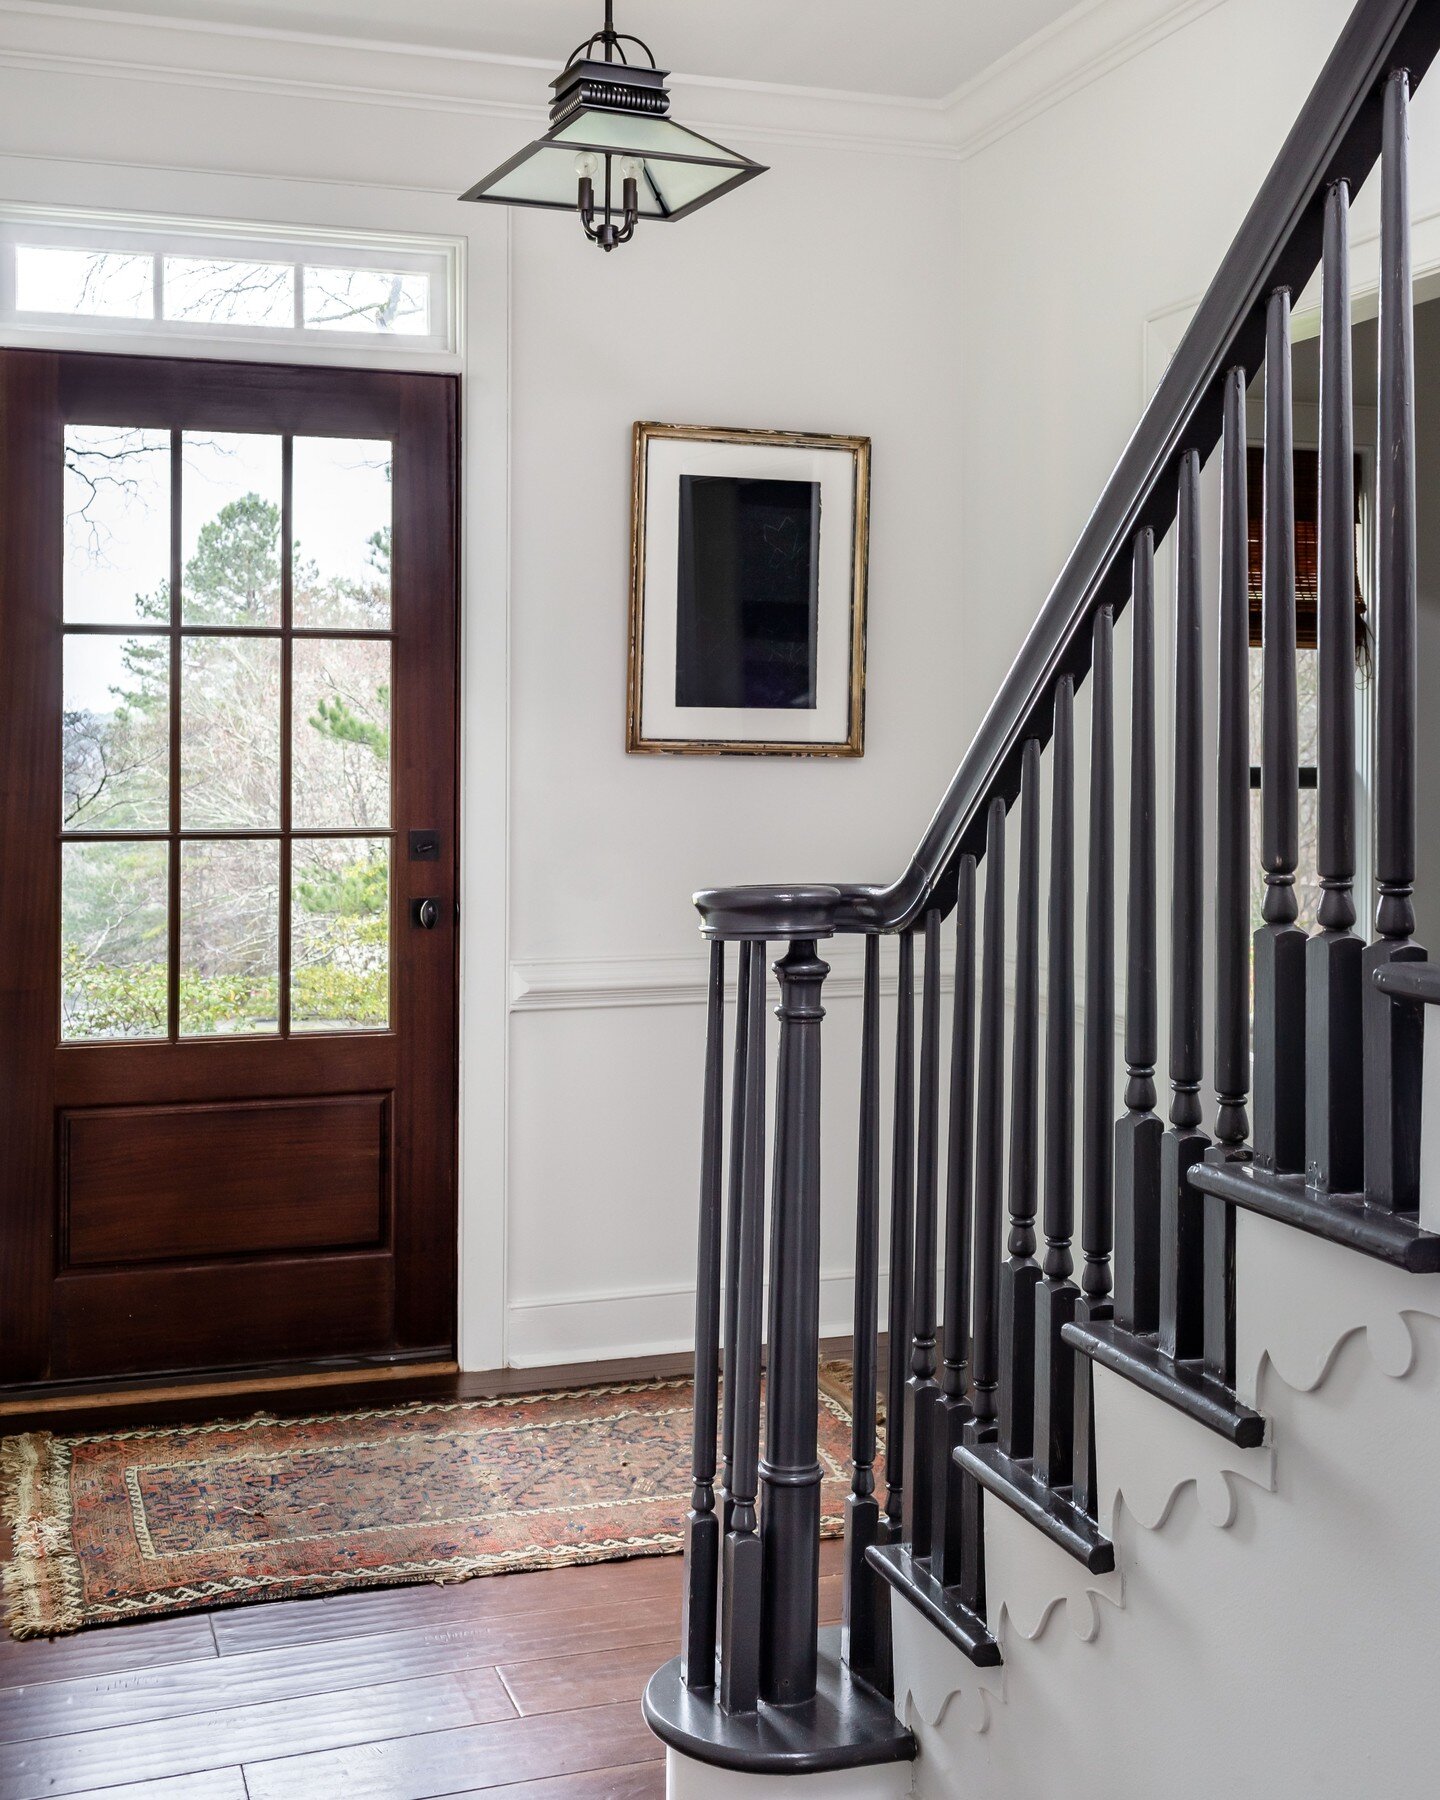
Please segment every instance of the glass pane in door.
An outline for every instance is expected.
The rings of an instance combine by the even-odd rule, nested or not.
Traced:
[[[388,441],[296,437],[293,444],[294,622],[301,629],[389,629],[391,620],[392,450]]]
[[[64,511],[63,611],[67,623],[110,624],[169,623],[171,460],[169,431],[83,425],[67,425],[64,442]]]
[[[278,1031],[280,854],[278,840],[185,842],[181,848],[179,1028],[182,1037]]]
[[[342,828],[386,827],[390,821],[391,644],[385,639],[296,639],[293,654],[293,815],[295,827]]]
[[[181,528],[182,579],[181,614],[183,624],[272,627],[280,624],[282,574],[280,536],[282,501],[282,438],[259,434],[186,432],[183,437]]]
[[[389,970],[390,961],[389,840],[373,838],[295,839],[293,845],[291,1022],[295,1032],[382,1029],[390,1025]]]
[[[123,841],[67,843],[62,846],[61,993],[62,1037],[67,1040],[164,1038],[167,1028],[167,988],[168,846],[165,842]]]
[[[169,821],[170,643],[166,636],[87,634],[65,635],[62,716],[63,750],[62,827],[74,830],[131,830],[166,827]]]
[[[239,828],[273,828],[279,824],[280,791],[282,646],[279,637],[196,637],[183,640],[181,684],[181,816],[184,829]]]

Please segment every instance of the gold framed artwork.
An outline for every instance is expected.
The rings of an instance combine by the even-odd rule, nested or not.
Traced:
[[[627,750],[633,754],[853,756],[863,755],[870,448],[869,438],[640,422],[634,426]]]

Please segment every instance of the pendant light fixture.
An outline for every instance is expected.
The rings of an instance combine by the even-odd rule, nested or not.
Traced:
[[[575,49],[553,84],[550,129],[462,195],[461,200],[578,212],[587,236],[607,252],[630,240],[640,219],[674,222],[765,171],[763,166],[668,119],[669,95],[652,52],[642,40],[614,29],[612,0],[606,0],[604,27]],[[648,67],[632,59],[625,46],[647,58]]]

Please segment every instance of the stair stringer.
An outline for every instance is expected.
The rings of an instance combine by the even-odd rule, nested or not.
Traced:
[[[1051,1639],[1070,1644],[1069,1654],[1083,1654],[1127,1603],[1127,1572],[1134,1571],[1146,1538],[1198,1516],[1218,1531],[1231,1531],[1243,1517],[1263,1553],[1263,1504],[1247,1508],[1244,1497],[1274,1493],[1284,1465],[1285,1436],[1272,1430],[1261,1448],[1242,1450],[1097,1364],[1095,1394],[1101,1511],[1117,1550],[1115,1573],[1095,1577],[1006,1506],[986,1497],[986,1560],[990,1626],[1001,1646],[1007,1666],[978,1671],[939,1637],[913,1609],[895,1604],[896,1709],[935,1759],[945,1738],[984,1736],[1004,1720],[1015,1662]],[[1391,1380],[1404,1380],[1416,1367],[1422,1319],[1440,1325],[1440,1275],[1414,1276],[1259,1215],[1237,1216],[1237,1394],[1267,1416],[1289,1396],[1315,1395],[1332,1379],[1345,1349]]]

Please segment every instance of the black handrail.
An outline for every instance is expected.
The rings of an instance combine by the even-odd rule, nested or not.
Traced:
[[[1220,439],[1226,373],[1238,365],[1252,372],[1263,360],[1266,303],[1277,285],[1300,293],[1321,259],[1327,189],[1342,177],[1357,192],[1380,155],[1386,79],[1395,67],[1408,67],[1414,89],[1440,46],[1440,9],[1433,0],[1364,0],[1354,9],[1190,326],[903,875],[889,885],[753,886],[705,890],[694,897],[707,936],[780,938],[907,929],[927,908],[951,909],[961,855],[983,856],[988,805],[997,797],[1011,805],[1018,794],[1023,747],[1030,738],[1049,743],[1057,682],[1068,673],[1079,686],[1089,669],[1094,617],[1107,604],[1118,618],[1128,601],[1131,551],[1136,534],[1149,527],[1161,539],[1174,519],[1180,460],[1193,450],[1204,460]]]

